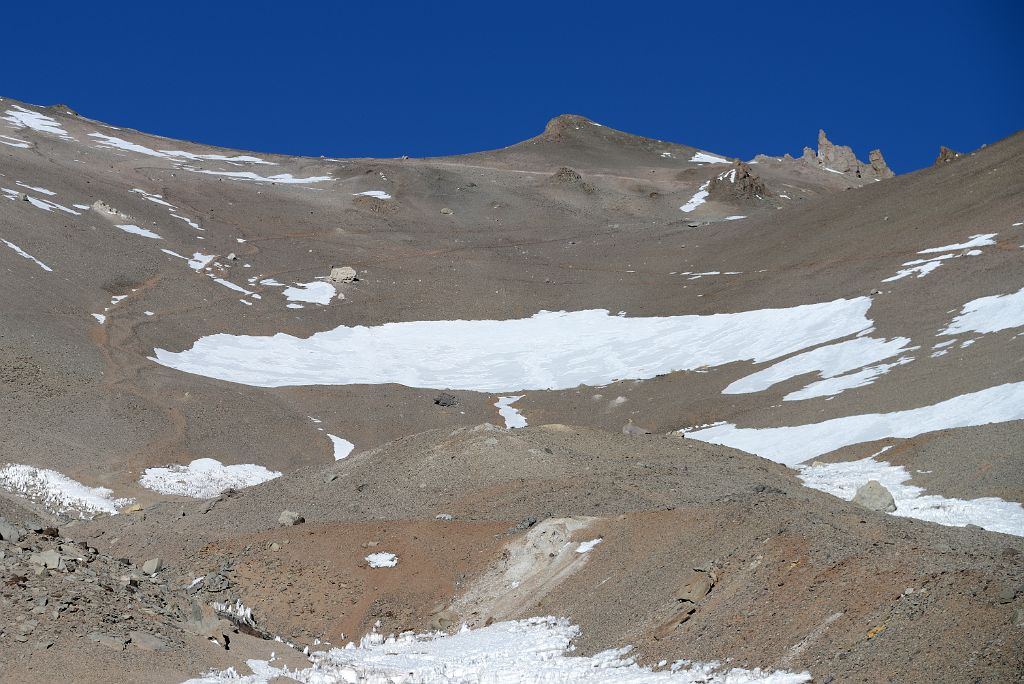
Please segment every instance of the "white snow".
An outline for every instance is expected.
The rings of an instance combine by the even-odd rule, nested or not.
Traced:
[[[261,296],[225,279],[211,275],[210,277],[219,284],[234,291],[240,292],[246,295],[250,295],[257,299]],[[251,305],[251,302],[239,300],[246,304]]]
[[[680,207],[681,211],[689,213],[705,202],[709,194],[707,189],[711,181],[707,181],[699,187],[698,192],[693,195],[685,204]]]
[[[197,230],[203,230],[198,223],[184,216],[172,213],[171,216],[179,219],[187,223],[191,227]]]
[[[919,519],[951,526],[977,525],[988,530],[1024,537],[1024,505],[993,497],[966,500],[926,494],[923,488],[906,483],[912,478],[905,467],[874,459],[887,449],[858,461],[835,463],[816,463],[810,466],[799,467],[799,476],[806,486],[826,492],[848,501],[853,498],[858,488],[870,480],[876,480],[888,489],[893,496],[897,507],[894,515]]]
[[[5,239],[0,239],[5,245],[19,255],[33,262],[45,271],[52,273],[53,269],[35,257],[21,249],[19,246]]]
[[[258,281],[262,285],[268,286],[285,287],[285,285],[278,281],[273,278],[268,278]]]
[[[833,173],[842,175],[845,173],[844,172],[827,167],[822,167],[824,170]]]
[[[932,259],[925,259],[913,260],[902,264],[909,267],[898,271],[895,275],[884,279],[880,282],[893,282],[915,274],[917,278],[922,278],[941,266],[943,261],[947,259],[953,258],[953,254],[946,254]]]
[[[332,179],[330,176],[315,176],[303,178],[298,178],[289,173],[280,174],[268,177],[260,176],[252,172],[247,171],[243,172],[233,172],[186,168],[186,170],[203,174],[223,176],[241,180],[248,180],[258,182],[263,182],[287,184],[304,184],[328,181]]]
[[[339,327],[303,339],[282,333],[271,336],[239,336],[221,333],[198,339],[191,349],[176,353],[157,348],[151,360],[182,371],[255,386],[274,387],[294,385],[369,384],[397,383],[412,387],[459,389],[502,394],[519,390],[566,389],[584,385],[605,385],[622,379],[649,379],[659,374],[748,360],[760,363],[869,329],[872,323],[866,316],[872,300],[863,297],[785,308],[722,314],[637,318],[611,315],[604,309],[569,312],[541,312],[527,319],[497,320],[414,321],[373,326]]]
[[[1024,419],[1024,381],[996,386],[959,396],[931,405],[889,413],[858,414],[803,425],[761,428],[738,428],[735,424],[727,423],[686,433],[688,438],[733,447],[790,466],[849,445],[896,437],[909,438],[932,431],[1005,422]]]
[[[353,193],[354,196],[367,196],[374,197],[383,200],[393,199],[391,195],[384,191],[378,190],[370,190],[366,191],[357,193]]]
[[[398,563],[398,558],[394,553],[384,552],[378,552],[367,555],[365,558],[371,568],[385,568],[396,567]]]
[[[697,152],[688,160],[693,163],[727,164],[731,163],[728,159],[702,152]]]
[[[13,147],[18,148],[26,149],[30,147],[32,143],[13,137],[4,135],[0,135],[0,143]]]
[[[347,440],[329,433],[326,434],[331,441],[333,446],[333,454],[335,460],[341,460],[348,456],[354,449],[354,444]]]
[[[723,220],[727,221],[731,221],[744,219],[747,217],[744,215],[731,215],[733,216],[728,216],[723,219]]]
[[[26,196],[28,202],[37,208],[50,212],[54,209],[58,209],[66,213],[77,216],[82,214],[78,211],[74,210],[52,201],[37,198],[30,196]],[[7,193],[7,188],[3,190]]]
[[[116,514],[118,508],[130,504],[133,500],[122,498],[111,498],[112,490],[102,487],[89,487],[56,471],[20,464],[10,463],[0,469],[0,487],[14,493],[28,498],[56,514],[75,513],[81,518],[90,518],[98,513]]]
[[[106,316],[104,314],[94,313],[90,315],[95,319],[96,319],[98,323],[102,325],[105,321],[106,320]]]
[[[134,152],[148,156],[180,160],[203,161],[223,161],[231,163],[244,163],[274,165],[274,164],[252,156],[228,156],[213,154],[205,155],[173,150],[155,150],[148,147],[115,137],[96,132],[89,134],[89,137],[98,138],[100,146]]]
[[[152,202],[174,209],[175,207],[163,199],[162,195],[150,193],[137,187],[130,192],[141,194],[146,199]]]
[[[764,391],[773,385],[812,372],[817,372],[822,379],[831,379],[910,350],[907,346],[911,340],[901,337],[889,340],[870,337],[858,337],[853,339],[820,347],[786,359],[764,369],[735,381],[723,389],[723,394],[740,394]],[[796,400],[837,394],[845,389],[869,384],[874,378],[888,371],[892,366],[875,366],[872,373],[865,373],[856,378],[852,376],[845,376],[830,384],[817,382],[800,391],[786,395],[785,400]]]
[[[322,281],[314,281],[307,283],[297,283],[293,286],[288,287],[282,292],[289,302],[302,302],[328,305],[337,293],[335,288],[332,284]]]
[[[967,302],[948,327],[941,331],[939,335],[954,335],[971,331],[982,333],[989,333],[1024,326],[1024,288],[1014,293],[986,296]]]
[[[191,258],[182,255],[168,249],[160,249],[164,253],[187,261],[189,267],[198,272],[207,267],[216,257],[216,255],[206,255],[199,252],[194,252]]]
[[[575,656],[573,642],[581,632],[565,618],[536,617],[522,620],[499,622],[477,629],[465,627],[452,636],[439,632],[424,634],[405,633],[396,637],[372,633],[362,638],[359,643],[312,654],[312,666],[299,670],[273,666],[268,660],[247,660],[252,675],[240,675],[232,668],[190,680],[185,684],[219,684],[225,682],[243,682],[247,684],[268,684],[272,681],[294,680],[303,684],[328,684],[364,682],[378,684],[454,684],[458,683],[515,684],[565,684],[589,682],[593,684],[644,684],[658,682],[677,684],[798,684],[811,681],[811,674],[729,668],[717,662],[703,663],[677,661],[667,670],[657,671],[639,666],[629,654],[631,647],[608,650],[589,656]]]
[[[132,224],[123,224],[121,225],[117,225],[118,228],[125,232],[153,239],[164,239],[154,232],[144,228],[142,228]]]
[[[867,367],[855,372],[835,377],[828,377],[810,384],[802,389],[789,393],[783,397],[784,401],[804,400],[813,398],[834,396],[848,389],[852,389],[869,385],[878,377],[901,365],[911,362],[914,358],[903,356],[893,362]]]
[[[994,238],[998,234],[995,233],[991,234],[981,234],[970,236],[970,239],[966,242],[921,250],[917,253],[923,254],[947,252],[984,246],[992,245],[996,244]]]
[[[523,398],[524,395],[515,395],[513,396],[502,396],[498,398],[494,405],[499,410],[499,414],[504,420],[506,429],[527,427],[527,419],[516,409],[510,405]]]
[[[13,104],[13,109],[8,109],[3,119],[18,128],[27,128],[59,137],[68,140],[73,139],[54,118]]]
[[[589,552],[599,544],[603,542],[603,538],[597,538],[585,542],[581,542],[576,549],[576,553],[581,554]]]
[[[32,186],[22,182],[23,181],[16,181],[16,185],[49,196],[55,196],[57,193],[42,187]]]
[[[208,458],[199,458],[186,465],[175,464],[164,467],[154,467],[146,469],[139,482],[143,487],[164,494],[190,497],[202,499],[211,498],[230,488],[239,489],[259,484],[281,476],[280,472],[269,470],[261,465],[249,464],[225,465],[216,459]]]

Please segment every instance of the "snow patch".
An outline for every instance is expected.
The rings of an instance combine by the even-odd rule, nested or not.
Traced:
[[[125,498],[111,498],[112,490],[102,487],[89,487],[56,471],[20,464],[12,464],[0,468],[0,487],[16,494],[26,497],[55,514],[64,514],[73,513],[84,519],[90,518],[99,513],[116,514],[118,508],[130,504],[133,500]]]
[[[266,177],[248,171],[242,172],[233,172],[196,169],[186,167],[186,170],[197,173],[212,175],[223,176],[240,180],[247,180],[257,182],[261,182],[287,184],[302,184],[317,183],[332,180],[331,176],[315,176],[303,178],[298,178],[289,173],[280,174],[272,176]]]
[[[12,109],[8,109],[3,119],[18,128],[28,128],[36,131],[50,134],[66,140],[73,140],[72,136],[67,133],[55,119],[35,111],[29,110],[14,104]]]
[[[727,159],[714,155],[709,154],[702,152],[697,152],[688,160],[692,163],[726,164],[732,163]]]
[[[332,284],[322,281],[315,281],[307,283],[295,283],[295,286],[288,287],[282,292],[289,302],[301,302],[328,305],[337,293],[335,288]]]
[[[143,487],[164,494],[203,499],[215,497],[229,488],[240,489],[256,485],[281,476],[282,472],[272,471],[260,465],[250,464],[225,465],[216,459],[208,458],[199,458],[186,465],[177,464],[164,467],[147,468],[139,481]]]
[[[506,429],[527,427],[527,419],[516,409],[510,405],[523,398],[524,395],[516,395],[514,396],[502,396],[498,398],[494,405],[499,410],[499,414],[504,420]]]
[[[398,563],[398,558],[394,553],[384,552],[378,552],[367,555],[365,558],[371,568],[385,568],[396,567]]]
[[[372,197],[383,200],[387,200],[392,199],[391,195],[384,191],[378,190],[370,190],[357,193],[353,193],[354,196],[367,196]]]
[[[589,552],[599,544],[603,542],[603,538],[597,538],[592,540],[580,543],[576,549],[576,553],[581,554]]]
[[[870,457],[853,462],[821,463],[798,467],[800,478],[806,486],[829,493],[847,501],[852,500],[858,488],[870,480],[877,480],[892,494],[897,507],[893,515],[929,521],[944,525],[961,527],[972,524],[997,532],[1024,537],[1024,505],[993,497],[966,500],[926,494],[923,488],[906,483],[912,478],[905,467],[874,459],[890,447],[888,447]]]
[[[685,204],[680,207],[681,211],[688,213],[694,211],[699,206],[704,203],[709,195],[707,189],[711,181],[707,181],[699,187],[698,192],[693,195]]]
[[[1014,293],[987,296],[970,301],[963,305],[959,314],[952,321],[948,327],[941,331],[939,335],[953,335],[969,332],[989,333],[1024,326],[1024,288]]]
[[[954,397],[936,404],[890,413],[857,414],[804,425],[762,428],[738,428],[735,424],[727,423],[686,433],[689,438],[732,447],[790,466],[849,445],[890,438],[910,438],[924,433],[953,428],[975,426],[1024,419],[1024,381],[999,385],[983,390]]]
[[[115,226],[125,232],[153,239],[164,239],[154,232],[144,228],[142,228],[132,224],[123,224]]]
[[[997,233],[991,234],[980,234],[971,236],[969,240],[965,242],[921,250],[917,253],[924,254],[946,252],[992,245],[996,244],[994,239]]]
[[[52,273],[53,269],[35,257],[21,249],[19,246],[5,239],[0,239],[5,245],[19,255],[33,262],[45,271]]]
[[[335,435],[327,433],[328,438],[331,440],[333,447],[333,453],[335,461],[341,460],[348,456],[354,449],[354,444],[349,441]],[[318,423],[322,421],[314,421]]]
[[[596,684],[643,684],[661,682],[676,684],[798,684],[811,681],[810,672],[797,673],[729,668],[718,662],[700,663],[676,660],[668,670],[656,671],[637,664],[629,646],[600,652],[592,656],[571,656],[580,629],[564,618],[535,617],[522,620],[499,622],[477,629],[465,627],[452,636],[439,632],[421,634],[407,633],[387,637],[375,632],[362,638],[359,643],[312,654],[310,667],[299,670],[275,667],[269,661],[251,660],[246,662],[253,675],[240,675],[232,668],[190,680],[185,684],[219,684],[225,682],[261,684],[287,679],[306,684],[326,684],[334,682],[398,682],[433,684],[462,682],[517,683],[546,682],[550,683],[589,682]]]

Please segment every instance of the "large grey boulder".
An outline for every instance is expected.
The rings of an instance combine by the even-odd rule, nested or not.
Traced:
[[[897,508],[896,504],[892,495],[886,487],[876,480],[870,480],[859,488],[851,501],[858,505],[871,510],[883,512],[894,512]]]
[[[0,517],[0,540],[14,543],[20,541],[23,535],[20,529],[9,523]]]
[[[279,515],[278,523],[283,526],[293,526],[305,522],[304,517],[301,515],[291,511],[285,510]]]

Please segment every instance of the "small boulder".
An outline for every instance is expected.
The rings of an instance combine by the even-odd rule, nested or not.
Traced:
[[[622,434],[633,437],[651,434],[651,431],[636,425],[629,419],[626,425],[622,429]]]
[[[0,518],[0,540],[1,540],[13,543],[19,542],[23,535],[20,529]]]
[[[48,569],[56,569],[63,570],[65,567],[64,559],[60,556],[59,552],[54,549],[49,550],[34,554],[30,558],[30,562]]]
[[[287,510],[283,510],[278,519],[278,523],[283,526],[292,526],[301,524],[305,522],[304,517],[297,513]]]
[[[336,266],[331,269],[329,280],[334,283],[349,283],[359,280],[355,269],[349,266]]]
[[[445,207],[440,210],[441,215],[453,215],[453,210],[449,208]]]
[[[458,406],[459,402],[458,397],[450,393],[442,392],[436,396],[434,400],[434,404],[439,406],[446,407]]]
[[[160,571],[163,567],[163,562],[161,558],[154,558],[146,561],[142,566],[142,572],[148,575],[153,575]]]
[[[894,512],[897,508],[896,504],[892,495],[886,487],[876,480],[870,480],[859,488],[851,501],[860,506],[871,510],[883,512]]]

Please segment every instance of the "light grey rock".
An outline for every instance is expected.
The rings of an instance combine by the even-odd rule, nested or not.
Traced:
[[[358,280],[357,273],[355,269],[349,266],[336,266],[331,268],[331,272],[329,278],[330,281],[336,283],[349,283]]]
[[[142,566],[143,573],[150,575],[156,574],[158,572],[163,568],[163,562],[161,558],[154,558],[146,561]]]
[[[129,639],[131,644],[141,650],[148,651],[161,651],[167,649],[167,642],[159,637],[143,632],[134,630],[129,632]]]
[[[304,517],[297,513],[286,510],[285,509],[279,516],[278,523],[283,526],[293,526],[305,522]]]
[[[54,549],[49,550],[34,554],[30,558],[30,562],[47,569],[57,569],[62,570],[66,567],[64,559],[60,556],[59,552]]]
[[[1,540],[14,543],[20,541],[23,535],[20,529],[9,523],[0,517],[0,538]]]
[[[453,210],[449,208],[445,207],[440,210],[441,215],[453,215]]]
[[[897,508],[893,496],[886,487],[876,480],[870,480],[860,487],[851,501],[860,506],[871,510],[883,512],[894,512]]]
[[[636,425],[629,419],[626,425],[622,429],[623,434],[631,437],[652,434],[649,430]]]
[[[123,651],[127,642],[125,638],[102,633],[100,632],[93,632],[88,635],[88,638],[92,641],[117,651]]]

